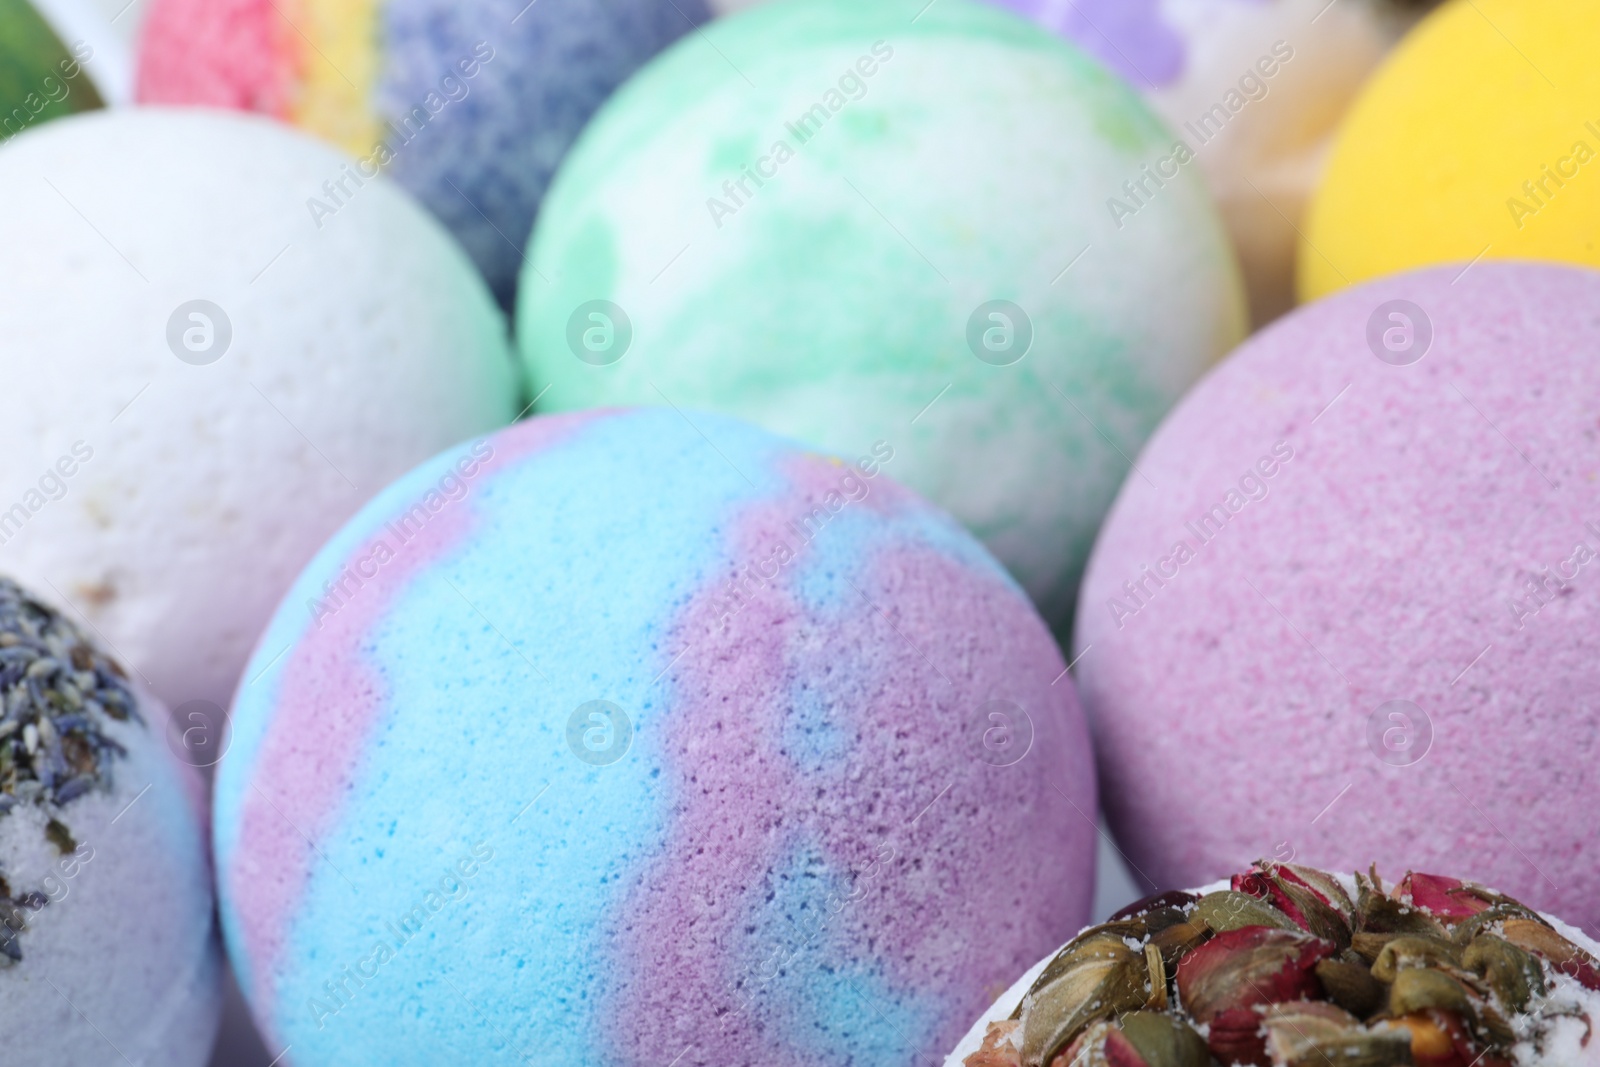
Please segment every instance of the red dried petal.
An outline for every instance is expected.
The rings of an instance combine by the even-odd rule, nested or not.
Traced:
[[[1313,970],[1317,962],[1336,953],[1334,944],[1302,933],[1261,926],[1249,926],[1224,932],[1187,954],[1179,965],[1176,978],[1182,1003],[1200,1022],[1208,1022],[1224,1011],[1253,1005],[1320,998],[1320,989]]]
[[[1260,872],[1254,871],[1245,874],[1233,876],[1231,888],[1235,891],[1244,893],[1268,902],[1282,912],[1303,929],[1308,929],[1308,923],[1301,909],[1277,886]]]
[[[1262,1018],[1253,1007],[1230,1009],[1219,1013],[1212,1019],[1207,1039],[1207,1047],[1218,1062],[1225,1064],[1247,1064],[1256,1067],[1270,1067],[1270,1060],[1265,1049],[1266,1036],[1262,1028]]]
[[[1409,872],[1394,890],[1395,897],[1447,921],[1458,921],[1487,910],[1491,905],[1486,901],[1472,894],[1452,891],[1464,889],[1465,883],[1452,877]]]

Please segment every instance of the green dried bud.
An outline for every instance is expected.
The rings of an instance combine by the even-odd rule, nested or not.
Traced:
[[[1203,923],[1213,931],[1220,933],[1252,926],[1264,926],[1299,932],[1300,927],[1284,913],[1271,905],[1246,893],[1229,890],[1224,890],[1204,895],[1197,904],[1192,919]]]
[[[1473,1007],[1466,990],[1457,980],[1439,971],[1422,968],[1400,970],[1395,976],[1389,992],[1388,1012],[1392,1016],[1402,1016],[1433,1009],[1445,1011],[1465,1019],[1473,1018]]]
[[[1387,990],[1382,982],[1373,976],[1368,965],[1342,960],[1329,959],[1318,962],[1314,970],[1315,975],[1329,999],[1343,1009],[1360,1018],[1367,1018],[1384,1008],[1387,998]]]
[[[1139,1011],[1122,1016],[1118,1023],[1123,1035],[1139,1054],[1145,1067],[1209,1067],[1210,1057],[1205,1042],[1195,1030],[1182,1020],[1162,1013]]]
[[[1044,975],[1024,999],[1020,1012],[1023,1031],[1022,1060],[1026,1067],[1046,1065],[1092,1022],[1144,1007],[1151,995],[1144,953],[1134,951],[1115,933],[1100,933],[1080,942],[1056,961],[1062,964],[1057,973],[1046,983]]]
[[[1385,983],[1393,983],[1400,971],[1413,968],[1458,968],[1461,964],[1461,950],[1452,942],[1444,938],[1408,935],[1391,938],[1382,948],[1372,966],[1372,975]]]
[[[1525,1012],[1533,999],[1545,995],[1546,985],[1542,967],[1533,955],[1498,937],[1481,933],[1467,948],[1462,956],[1462,966],[1482,977],[1504,1007],[1514,1012]]]

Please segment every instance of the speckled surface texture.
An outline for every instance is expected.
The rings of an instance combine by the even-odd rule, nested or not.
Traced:
[[[674,404],[723,411],[840,453],[856,454],[881,437],[898,449],[897,477],[955,515],[1018,577],[1052,625],[1065,625],[1094,532],[1140,443],[1182,391],[1243,334],[1238,274],[1200,178],[1180,170],[1135,214],[1114,219],[1106,201],[1172,148],[1171,136],[1130,90],[1072,48],[1012,14],[969,2],[786,0],[726,18],[674,46],[608,101],[559,172],[537,229],[518,311],[519,346],[547,411],[610,404]],[[618,304],[631,321],[631,344],[605,366],[578,359],[568,337],[575,311],[597,298]],[[1010,300],[1026,315],[1032,343],[979,357],[977,336],[996,326],[979,305]],[[1007,343],[1024,345],[1021,318]]]
[[[507,423],[523,405],[501,315],[470,263],[436,222],[388,182],[371,182],[319,230],[307,216],[303,198],[343,164],[338,152],[284,125],[255,116],[155,108],[117,109],[58,119],[0,148],[0,194],[9,203],[0,266],[11,287],[0,308],[0,379],[9,402],[0,429],[0,566],[56,605],[79,611],[170,707],[198,698],[226,706],[246,658],[282,592],[327,536],[385,483],[451,442]],[[198,298],[220,309],[206,334],[182,309]],[[227,320],[227,347],[190,353],[182,337],[219,347]]]
[[[536,1065],[897,1065],[938,1056],[1016,972],[1085,921],[1092,893],[1094,786],[1086,733],[1054,643],[1018,588],[954,522],[888,480],[898,454],[833,461],[722,417],[649,410],[540,418],[445,453],[386,490],[325,548],[291,592],[256,653],[261,678],[240,692],[235,743],[218,780],[216,838],[228,945],[258,1016],[299,1064],[489,1062],[515,1054]],[[1033,738],[1014,762],[979,758],[991,699],[1027,710]],[[574,740],[569,723],[589,700],[611,700],[631,724]]]
[[[1134,864],[1162,885],[1197,884],[1266,855],[1347,871],[1376,859],[1382,869],[1443,869],[1495,886],[1595,932],[1600,921],[1600,876],[1594,862],[1600,789],[1600,436],[1593,399],[1600,393],[1600,273],[1565,267],[1485,262],[1406,275],[1363,286],[1297,312],[1243,346],[1187,397],[1156,434],[1124,488],[1100,537],[1083,591],[1076,639],[1080,688],[1096,735],[1107,815]],[[1390,299],[1411,300],[1431,320],[1432,344],[1420,361],[1400,366],[1378,359],[1367,340],[1369,318]]]
[[[0,959],[0,1027],[6,1064],[132,1064],[141,1067],[199,1067],[207,1062],[221,1007],[222,961],[215,923],[204,789],[194,769],[179,762],[166,742],[167,711],[136,679],[125,684],[133,713],[119,720],[88,708],[39,718],[17,716],[20,688],[45,686],[55,709],[62,688],[36,669],[26,682],[18,676],[43,662],[64,663],[14,627],[0,624],[0,691],[5,696],[0,783],[0,886],[11,895],[0,903],[8,947],[21,957]],[[69,758],[86,733],[72,719],[92,720],[95,736],[123,750],[99,765],[91,788],[71,798],[60,789],[31,797],[39,778],[18,784],[16,742],[34,736],[38,765],[65,749]],[[55,724],[53,740],[38,731],[45,717]],[[115,668],[71,656],[76,667]],[[79,696],[102,696],[80,678]],[[66,833],[52,837],[52,820]]]
[[[296,0],[156,0],[144,26],[138,94],[144,102],[205,104],[263,110],[319,133],[391,173],[441,218],[466,248],[503,304],[509,307],[536,210],[558,162],[599,104],[644,61],[709,16],[703,0],[484,0]]]

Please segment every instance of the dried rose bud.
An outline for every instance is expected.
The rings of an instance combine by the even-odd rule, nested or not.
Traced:
[[[1293,919],[1270,904],[1250,894],[1240,891],[1219,891],[1204,895],[1196,905],[1191,921],[1203,922],[1210,929],[1219,933],[1250,927],[1266,926],[1289,930],[1299,930],[1298,926]]]
[[[1210,1057],[1205,1042],[1193,1028],[1180,1019],[1157,1012],[1132,1012],[1114,1022],[1104,1021],[1093,1024],[1055,1062],[1064,1061],[1072,1067],[1209,1067]]]
[[[1387,999],[1387,990],[1384,984],[1374,977],[1368,965],[1336,959],[1327,959],[1317,962],[1314,972],[1327,997],[1336,1005],[1360,1018],[1367,1018],[1384,1007]]]
[[[1313,971],[1317,962],[1334,954],[1333,944],[1300,932],[1255,926],[1223,932],[1182,959],[1176,976],[1182,1005],[1200,1022],[1209,1022],[1222,1011],[1256,1005],[1311,998],[1320,993]]]
[[[1194,894],[1184,891],[1170,890],[1146,897],[1115,912],[1110,918],[1111,922],[1141,917],[1150,913],[1170,909],[1182,910],[1193,904],[1199,898]]]
[[[1054,977],[1037,983],[1022,1002],[1022,1062],[1029,1067],[1047,1064],[1081,1032],[1097,1020],[1144,1007],[1152,994],[1144,953],[1134,951],[1116,933],[1100,933],[1071,945],[1052,965],[1061,964]]]
[[[1411,933],[1442,937],[1447,935],[1444,927],[1427,913],[1385,893],[1374,871],[1370,879],[1357,874],[1358,892],[1354,928],[1362,933],[1355,934],[1355,939],[1382,933]]]
[[[1506,1008],[1514,1012],[1525,1012],[1534,998],[1545,995],[1546,987],[1542,966],[1532,954],[1498,937],[1480,933],[1462,953],[1462,966],[1480,976]]]
[[[1411,1063],[1411,1039],[1407,1031],[1381,1027],[1372,1029],[1364,1028],[1356,1018],[1332,1005],[1318,1002],[1292,1002],[1266,1008],[1260,1023],[1266,1034],[1265,1053],[1270,1063],[1277,1067],[1395,1067]]]
[[[1384,983],[1393,983],[1399,971],[1410,968],[1424,968],[1435,967],[1456,968],[1461,965],[1461,949],[1452,942],[1441,938],[1416,935],[1404,935],[1390,938],[1384,945],[1372,964],[1372,975]]]
[[[1396,888],[1394,894],[1395,899],[1421,909],[1449,924],[1465,919],[1488,909],[1491,904],[1474,893],[1466,883],[1451,877],[1409,872]]]
[[[1573,978],[1591,991],[1600,991],[1600,961],[1562,936],[1546,924],[1524,919],[1509,919],[1503,925],[1503,938],[1511,944],[1549,960],[1559,972]]]

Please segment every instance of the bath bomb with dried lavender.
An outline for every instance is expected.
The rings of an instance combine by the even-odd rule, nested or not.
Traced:
[[[1453,870],[1594,930],[1600,922],[1600,872],[1592,858],[1600,791],[1600,445],[1593,400],[1600,395],[1600,273],[1559,265],[1484,263],[1405,274],[1358,287],[1297,311],[1241,347],[1178,406],[1138,461],[1147,478],[1128,481],[1100,537],[1084,588],[1077,633],[1080,689],[1095,729],[1109,820],[1136,866],[1165,884],[1195,884],[1258,856],[1293,850],[1305,861],[1355,870],[1369,862]]]
[[[509,1048],[540,1067],[589,1063],[639,1067],[677,1058],[680,1067],[752,1063],[901,1067],[915,1051],[947,1046],[1004,981],[1084,919],[1092,891],[1095,791],[1086,734],[1056,645],[1018,586],[952,519],[889,480],[901,455],[885,441],[845,460],[815,454],[724,417],[653,409],[541,417],[444,453],[387,488],[316,556],[266,633],[236,705],[235,740],[217,779],[216,840],[225,931],[233,961],[261,1025],[305,1067],[361,1060],[400,1065],[437,1063],[439,1048],[474,1063]]]
[[[7,1063],[106,1064],[109,1044],[129,1062],[196,1067],[207,1062],[221,1007],[221,957],[213,919],[212,874],[206,849],[204,791],[194,770],[180,762],[167,715],[87,633],[5,577],[0,579],[0,934],[0,1020]]]
[[[736,14],[673,46],[607,102],[563,166],[541,215],[522,285],[518,342],[546,411],[621,404],[672,404],[724,411],[838,453],[857,455],[881,437],[896,446],[899,478],[965,523],[1015,575],[1053,626],[1065,627],[1092,537],[1143,438],[1189,385],[1243,334],[1238,272],[1201,180],[1185,170],[1134,215],[1112,218],[1104,204],[1174,141],[1135,93],[1070,46],[1012,14],[967,0],[795,0]]]
[[[0,192],[9,204],[0,264],[11,295],[0,303],[0,379],[15,404],[0,424],[0,564],[55,603],[79,611],[171,707],[197,698],[226,706],[251,646],[287,585],[326,537],[387,481],[456,439],[506,423],[522,405],[500,313],[465,256],[437,223],[388,181],[371,182],[320,227],[308,217],[305,200],[346,164],[341,154],[287,127],[258,117],[196,110],[117,109],[60,119],[27,132],[0,148]]]
[[[658,51],[709,17],[704,0],[310,0],[285,5],[271,0],[154,0],[143,25],[138,88],[141,102],[242,108],[270,114],[325,138],[352,153],[351,177],[335,176],[336,187],[318,195],[330,212],[363,181],[385,171],[419,198],[459,239],[508,308],[536,211],[555,167],[594,111],[621,82]]]
[[[1114,1064],[1120,1067],[1202,1067],[1215,1062],[1281,1067],[1334,1062],[1376,1065],[1595,1067],[1600,1051],[1591,1039],[1600,1008],[1600,945],[1558,918],[1538,913],[1503,893],[1458,878],[1411,871],[1387,886],[1375,868],[1345,876],[1295,864],[1263,861],[1227,880],[1193,891],[1165,892],[1131,905],[1035,965],[982,1016],[946,1061],[946,1067],[1040,1067],[1045,1063]]]

